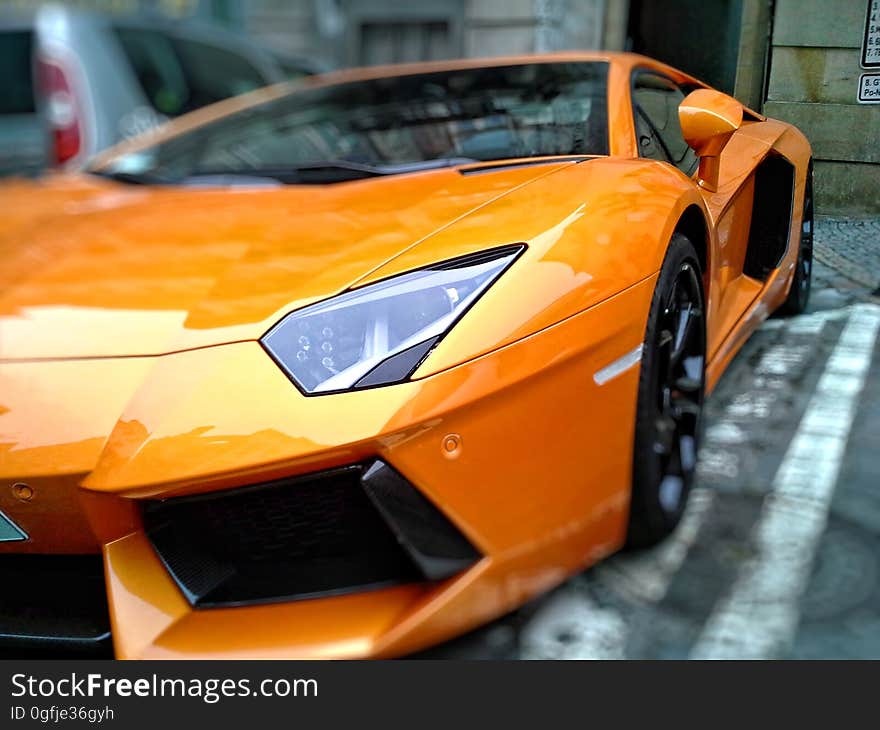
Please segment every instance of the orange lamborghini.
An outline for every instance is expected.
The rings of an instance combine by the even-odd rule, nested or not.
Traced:
[[[0,188],[0,569],[6,588],[0,601],[0,638],[6,644],[87,647],[110,641],[118,658],[391,657],[413,652],[494,618],[626,545],[647,546],[664,538],[679,522],[694,473],[703,401],[745,339],[773,311],[801,312],[809,295],[812,245],[811,149],[804,135],[663,64],[633,54],[564,54],[344,71],[258,91],[199,111],[104,154],[88,170]]]

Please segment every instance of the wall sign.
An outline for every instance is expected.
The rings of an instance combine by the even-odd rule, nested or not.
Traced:
[[[880,68],[880,0],[868,0],[868,4],[866,17],[865,30],[862,42],[861,61],[862,68]]]
[[[880,73],[866,73],[861,75],[859,81],[858,102],[865,104],[876,104],[880,103]]]

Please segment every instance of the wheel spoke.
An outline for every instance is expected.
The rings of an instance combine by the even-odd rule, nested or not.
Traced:
[[[699,355],[689,356],[683,359],[683,369],[688,378],[702,382],[704,369],[704,358]]]
[[[675,311],[675,307],[678,297],[679,281],[677,278],[673,283],[668,296],[665,311],[667,315]]]
[[[675,337],[675,342],[671,356],[671,363],[673,367],[677,366],[688,345],[691,344],[691,339],[695,336],[702,313],[688,302],[688,305],[678,313],[678,319]]]
[[[692,378],[686,375],[683,375],[674,381],[675,388],[679,391],[689,394],[698,394],[702,389],[702,381],[696,378]]]
[[[680,424],[685,417],[690,417],[695,420],[699,417],[701,409],[699,404],[691,400],[680,397],[673,400],[673,417],[676,422]]]
[[[657,455],[668,458],[672,454],[676,435],[677,424],[671,416],[664,415],[658,418],[655,425],[656,437],[654,444],[654,450]]]
[[[684,481],[682,477],[677,475],[667,474],[663,479],[660,485],[658,495],[661,506],[668,512],[673,513],[678,510],[683,495]]]
[[[698,270],[689,263],[684,263],[669,289],[659,325],[656,342],[657,354],[656,374],[657,400],[653,446],[659,469],[658,498],[663,509],[672,514],[681,509],[686,490],[696,467],[697,439],[703,396],[705,360],[705,331],[703,323],[704,312]]]
[[[692,473],[696,466],[696,444],[694,436],[689,435],[682,435],[679,440],[679,455],[681,467],[684,474],[688,475]]]

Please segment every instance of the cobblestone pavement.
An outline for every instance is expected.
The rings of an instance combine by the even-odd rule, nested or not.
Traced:
[[[854,221],[817,220],[817,259],[810,312],[794,319],[769,319],[743,348],[706,404],[707,429],[700,457],[697,482],[681,526],[665,544],[645,552],[620,554],[577,576],[546,596],[487,627],[421,655],[436,658],[880,658],[880,464],[875,457],[880,441],[880,303],[875,292],[880,280],[880,220]]]
[[[880,286],[880,217],[872,217],[852,219],[821,216],[816,219],[815,244],[815,255],[819,262],[844,275],[851,280],[880,294],[877,290]]]

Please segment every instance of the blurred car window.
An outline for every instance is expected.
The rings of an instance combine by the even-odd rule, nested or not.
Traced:
[[[145,95],[152,106],[159,112],[168,116],[178,116],[189,109],[190,93],[180,62],[169,38],[166,34],[154,30],[140,29],[116,28],[116,35]]]
[[[35,102],[32,67],[32,32],[23,30],[0,32],[0,93],[0,114],[6,115],[21,114],[31,114],[35,112]]]
[[[145,175],[156,181],[176,182],[195,175],[256,173],[338,162],[370,166],[380,173],[382,167],[458,158],[485,160],[535,156],[608,154],[607,89],[608,63],[601,62],[523,64],[377,78],[300,91],[213,121],[161,144],[114,160],[103,172]]]
[[[33,33],[29,29],[17,29],[0,30],[0,176],[11,174],[33,175],[38,173],[45,163],[46,133],[37,113],[32,57],[33,43]]]
[[[248,92],[266,85],[267,81],[264,76],[253,64],[240,54],[210,44],[188,39],[174,39],[174,45],[178,53],[191,90],[191,103],[198,107],[232,96]]]
[[[264,86],[268,82],[263,74],[242,55],[205,42],[173,37],[157,30],[123,27],[117,27],[116,35],[148,100],[157,111],[169,117],[174,117],[208,104]]]
[[[296,60],[291,60],[275,55],[274,59],[285,79],[292,80],[300,79],[316,73]]]
[[[265,50],[270,60],[278,69],[283,78],[289,80],[297,80],[312,75],[330,72],[334,67],[322,60],[314,57],[307,58],[289,55],[267,47]]]

